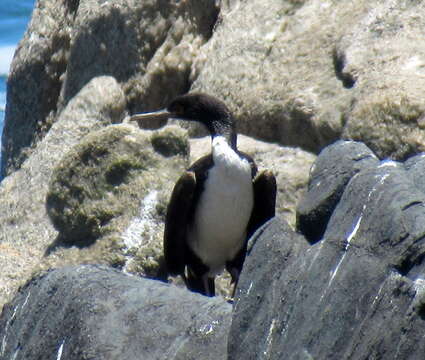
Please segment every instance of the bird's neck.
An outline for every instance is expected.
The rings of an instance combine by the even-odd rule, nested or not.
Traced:
[[[212,138],[212,152],[213,160],[215,165],[224,166],[225,168],[230,167],[237,166],[241,160],[241,158],[236,149],[236,146],[231,146],[228,140],[223,135],[219,135]]]
[[[212,127],[210,130],[213,143],[215,138],[219,137],[224,140],[231,149],[236,152],[237,150],[237,136],[233,122],[230,118],[228,121],[220,121],[212,122]]]

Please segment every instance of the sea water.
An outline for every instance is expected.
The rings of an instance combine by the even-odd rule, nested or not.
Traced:
[[[0,0],[0,132],[2,134],[4,122],[6,99],[6,83],[10,65],[17,45],[23,36],[30,18],[36,0]]]

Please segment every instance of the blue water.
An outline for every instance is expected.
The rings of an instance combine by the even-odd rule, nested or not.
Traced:
[[[23,36],[30,18],[34,6],[35,0],[0,0],[0,134],[3,130],[4,118],[4,113],[6,101],[6,86],[7,76],[14,51],[18,43]]]

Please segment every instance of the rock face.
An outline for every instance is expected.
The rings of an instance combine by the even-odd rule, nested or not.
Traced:
[[[240,130],[250,136],[315,152],[341,137],[365,142],[380,158],[391,156],[396,159],[403,159],[424,149],[424,107],[421,100],[424,87],[422,34],[425,6],[423,2],[363,0],[347,4],[324,0],[297,1],[261,0],[240,1],[236,0],[216,2],[207,0],[179,2],[123,0],[108,2],[65,0],[38,0],[30,26],[16,53],[8,83],[8,96],[2,155],[2,174],[6,175],[20,167],[72,97],[95,76],[111,75],[120,83],[127,98],[127,109],[132,112],[162,107],[173,97],[189,90],[201,90],[223,98],[240,121]]]
[[[120,83],[126,96],[128,109],[136,111],[164,106],[176,95],[186,92],[190,85],[188,81],[192,62],[202,44],[210,38],[218,11],[213,1],[183,1],[179,2],[157,1],[120,0],[112,2],[99,2],[87,0],[38,0],[36,4],[29,28],[17,49],[9,74],[5,126],[2,141],[2,159],[1,174],[6,175],[17,169],[48,130],[66,104],[93,78],[102,75],[110,75]]]
[[[2,269],[0,276],[0,305],[4,304],[22,282],[29,278],[32,272],[39,267],[44,253],[49,245],[54,242],[57,235],[46,213],[45,206],[49,180],[55,167],[60,161],[64,154],[79,142],[82,137],[107,125],[121,121],[124,115],[125,99],[121,89],[112,77],[100,77],[92,80],[78,93],[62,112],[60,117],[20,169],[4,179],[0,185],[0,262]]]
[[[311,239],[311,221],[298,225],[298,234],[281,218],[272,219],[256,232],[250,241],[233,308],[220,297],[211,299],[157,281],[132,277],[106,267],[86,266],[64,268],[36,277],[20,290],[12,302],[4,307],[0,320],[0,332],[3,336],[0,356],[7,358],[79,359],[94,356],[111,359],[119,358],[224,359],[378,359],[423,359],[425,345],[422,340],[425,329],[425,217],[423,172],[425,168],[425,155],[417,155],[404,163],[378,160],[371,150],[359,143],[340,141],[321,152],[315,164],[311,184],[321,181],[308,189],[303,206],[315,214],[313,218],[325,231]],[[317,211],[324,204],[327,211]],[[337,167],[329,167],[334,162],[339,163]]]
[[[181,172],[186,167],[189,147],[186,131],[178,128],[167,128],[152,132],[145,132],[127,124],[112,125],[123,120],[125,103],[124,93],[112,77],[100,77],[92,80],[70,101],[50,130],[20,169],[4,179],[0,186],[0,262],[2,266],[0,277],[0,304],[3,305],[23,282],[40,269],[82,263],[103,263],[122,268],[132,273],[162,277],[162,230],[166,204],[173,185]],[[157,171],[161,173],[161,177],[156,176]],[[167,157],[161,155],[166,150]]]
[[[421,2],[368,1],[342,2],[323,0],[298,1],[262,0],[240,1],[225,1],[215,33],[197,60],[193,88],[222,96],[239,118],[243,132],[249,135],[318,152],[326,145],[341,137],[364,141],[379,157],[403,159],[424,149],[424,105],[421,99],[425,84],[423,75],[424,51],[420,39],[424,21],[425,4]]]
[[[21,289],[14,301],[6,306],[0,318],[0,332],[2,336],[0,355],[1,359],[45,359],[78,360],[91,358],[102,359],[226,359],[227,336],[230,323],[231,305],[219,298],[209,298],[194,294],[156,281],[132,277],[106,267],[92,266],[78,266],[53,271],[34,279]]]
[[[316,234],[312,246],[304,237],[291,231],[287,224],[278,219],[272,221],[252,240],[253,246],[244,266],[237,295],[229,341],[229,359],[280,359],[284,358],[351,359],[379,358],[392,359],[422,359],[425,347],[421,339],[425,330],[425,227],[424,186],[418,175],[425,165],[424,157],[420,155],[410,159],[405,164],[388,161],[378,162],[371,151],[362,145],[349,142],[339,142],[321,153],[316,162],[313,179],[322,179],[329,187],[311,186],[306,196],[311,202],[308,206],[315,215],[321,214],[322,219],[315,219],[326,229],[319,242]],[[339,198],[328,206],[332,215],[317,209],[324,204],[316,199]],[[311,224],[299,224],[299,229],[311,236]],[[337,167],[346,171],[336,172],[329,168],[331,162],[343,163]],[[364,153],[361,166],[353,160],[353,155]]]
[[[311,170],[307,193],[301,200],[297,207],[297,227],[301,229],[309,241],[313,243],[321,239],[326,229],[327,223],[341,197],[345,187],[352,177],[360,171],[377,165],[380,162],[373,152],[362,143],[341,141],[331,146],[325,148],[321,153],[312,167]]]

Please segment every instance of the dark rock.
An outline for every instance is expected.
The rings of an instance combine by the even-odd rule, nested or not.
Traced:
[[[303,233],[309,241],[313,243],[320,240],[324,233],[329,219],[332,213],[339,201],[346,185],[353,176],[363,169],[375,166],[380,162],[372,151],[363,144],[358,142],[346,141],[338,141],[335,143],[325,148],[318,157],[312,167],[308,186],[308,190],[298,205],[297,210],[297,229]]]
[[[418,189],[425,193],[425,153],[421,153],[408,159],[403,163],[409,175]]]
[[[275,217],[255,233],[249,244],[251,248],[245,262],[238,285],[228,346],[229,354],[229,359],[245,359],[268,358],[268,344],[270,339],[269,330],[270,324],[275,323],[276,314],[285,310],[281,307],[283,299],[279,295],[281,288],[282,278],[293,262],[297,262],[298,257],[307,251],[309,244],[303,237],[293,232],[284,220]],[[301,283],[303,278],[295,280],[294,286]],[[275,359],[290,358],[285,356],[281,357],[276,356]]]
[[[230,323],[231,306],[220,298],[208,298],[156,281],[132,277],[106,267],[96,266],[78,266],[52,271],[29,282],[4,309],[0,319],[0,332],[2,339],[0,358],[7,359],[81,360],[87,359],[225,359],[227,336]]]
[[[363,169],[351,178],[330,218],[323,239],[311,246],[301,237],[293,233],[277,220],[273,220],[267,227],[257,234],[258,238],[247,258],[241,277],[229,340],[229,359],[256,359],[259,355],[268,359],[364,359],[368,358],[393,359],[423,359],[425,344],[421,339],[425,331],[425,217],[424,194],[417,187],[402,164],[391,161],[385,161],[379,164]]]

